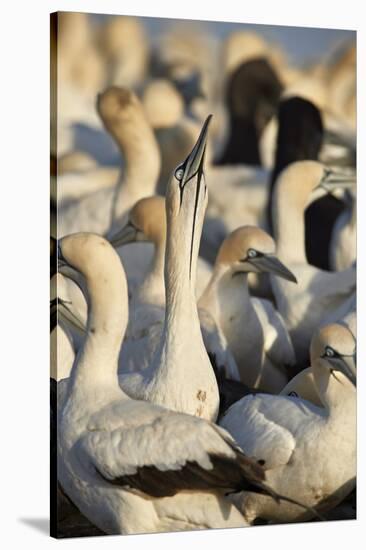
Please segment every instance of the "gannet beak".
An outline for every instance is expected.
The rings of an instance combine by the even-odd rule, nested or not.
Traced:
[[[356,382],[357,378],[356,377],[357,373],[355,359],[355,354],[351,355],[341,355],[337,357],[333,358],[327,358],[328,363],[329,362],[331,370],[335,370],[343,373],[354,386],[356,386]]]
[[[209,123],[213,115],[209,115],[206,120],[201,130],[200,134],[196,143],[193,149],[185,161],[182,166],[184,172],[183,176],[181,180],[181,187],[184,187],[185,183],[186,183],[199,172],[203,173],[204,158],[207,140]]]
[[[356,183],[356,176],[354,173],[338,172],[329,169],[324,171],[324,175],[322,179],[316,189],[322,189],[329,193],[337,189],[349,189],[354,187]]]
[[[248,258],[247,261],[252,264],[258,269],[263,272],[272,273],[287,280],[292,282],[297,283],[297,279],[291,271],[274,255],[266,254],[252,258]]]
[[[121,246],[134,242],[138,240],[143,240],[138,236],[143,234],[129,221],[123,228],[109,239],[110,244],[115,248],[119,248]]]

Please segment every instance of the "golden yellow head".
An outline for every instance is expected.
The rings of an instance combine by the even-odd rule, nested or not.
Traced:
[[[98,95],[97,102],[97,111],[106,127],[111,130],[116,123],[127,121],[133,116],[135,112],[142,109],[139,101],[135,94],[130,90],[126,88],[122,88],[115,86],[111,86],[102,93]]]
[[[129,220],[137,230],[145,236],[146,240],[158,244],[165,240],[166,232],[166,223],[165,200],[162,196],[153,196],[144,198],[138,201],[131,210],[129,216]]]
[[[227,264],[233,264],[240,261],[244,258],[246,258],[250,250],[256,250],[262,253],[274,254],[276,249],[274,240],[266,232],[259,228],[252,226],[244,226],[235,230],[223,241],[216,259],[216,263]]]
[[[314,335],[312,339],[310,351],[312,365],[320,364],[330,369],[331,373],[334,370],[341,372],[356,386],[356,341],[354,336],[348,328],[339,324],[329,324],[319,329]]]
[[[261,229],[257,227],[249,226],[243,226],[232,232],[224,241],[221,246],[216,259],[216,267],[225,266],[230,269],[235,273],[258,272],[269,272],[296,283],[296,278],[280,261],[275,255],[276,249],[275,243],[271,236]]]

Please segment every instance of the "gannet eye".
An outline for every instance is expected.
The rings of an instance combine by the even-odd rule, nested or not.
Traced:
[[[327,348],[326,346],[325,352],[325,356],[329,357],[333,357],[335,356],[335,352],[332,348],[328,346]]]
[[[184,173],[184,170],[182,168],[178,168],[175,172],[175,176],[178,181],[181,181],[183,177]]]
[[[257,251],[253,249],[249,249],[247,255],[250,258],[254,258],[258,255]]]

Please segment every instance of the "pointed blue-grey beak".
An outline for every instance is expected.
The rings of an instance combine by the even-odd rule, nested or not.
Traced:
[[[338,371],[345,375],[350,382],[356,387],[357,374],[356,365],[356,360],[355,353],[351,355],[340,355],[332,358],[326,357],[332,371]]]
[[[185,183],[186,183],[193,177],[200,172],[200,173],[204,173],[204,159],[206,147],[208,133],[208,129],[212,116],[210,114],[206,119],[196,143],[191,152],[186,159],[183,164],[179,167],[183,172],[181,180],[181,185],[183,188]]]
[[[256,257],[252,258],[247,258],[246,261],[253,265],[262,272],[266,272],[271,273],[282,278],[292,282],[297,283],[297,280],[295,276],[275,255],[269,254],[261,254]]]

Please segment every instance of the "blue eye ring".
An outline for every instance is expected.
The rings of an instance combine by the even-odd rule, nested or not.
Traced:
[[[184,171],[182,167],[178,167],[175,171],[175,178],[179,181],[181,181],[183,177],[184,173]]]
[[[249,250],[248,248],[247,257],[251,259],[252,259],[258,256],[258,252],[255,250],[251,248]]]

